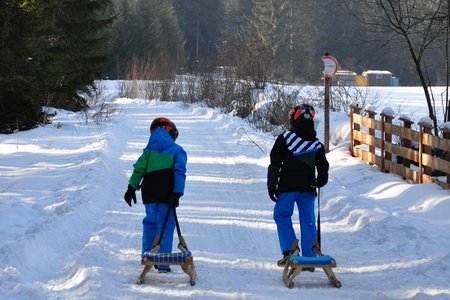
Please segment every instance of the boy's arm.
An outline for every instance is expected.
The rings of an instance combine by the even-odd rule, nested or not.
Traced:
[[[174,168],[174,187],[173,192],[175,193],[184,194],[185,185],[186,179],[186,173],[187,155],[183,148],[182,150],[178,152],[175,156],[173,170]]]
[[[141,181],[145,174],[147,169],[148,159],[148,157],[149,153],[144,152],[138,159],[134,165],[134,169],[129,181],[129,183],[134,189],[139,190]]]
[[[318,187],[322,187],[323,186],[328,182],[328,178],[329,164],[326,158],[325,153],[324,147],[321,147],[317,154],[316,158],[317,178],[316,182]]]
[[[279,172],[283,161],[285,143],[282,134],[276,140],[274,145],[270,153],[270,164],[268,168],[267,182],[267,186],[269,190],[275,190],[278,183]]]

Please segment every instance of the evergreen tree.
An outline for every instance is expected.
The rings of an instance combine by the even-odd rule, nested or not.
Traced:
[[[52,52],[51,59],[59,74],[55,87],[55,96],[49,104],[56,107],[61,107],[69,109],[80,109],[85,107],[85,102],[82,96],[83,93],[89,93],[91,87],[95,85],[95,80],[102,78],[102,74],[105,66],[108,60],[108,55],[106,51],[110,36],[109,29],[113,22],[114,18],[108,10],[112,4],[111,0],[63,0],[54,12],[55,18],[54,28],[55,32],[51,36],[55,41],[51,49]]]
[[[48,0],[44,1],[36,0],[4,0],[0,6],[0,82],[0,132],[10,132],[17,129],[27,129],[46,121],[46,117],[42,112],[42,105],[50,105],[70,109],[79,109],[85,106],[82,96],[82,92],[88,92],[90,87],[94,86],[94,80],[100,78],[107,57],[103,51],[107,41],[106,29],[113,19],[105,10],[110,6],[110,0]]]
[[[15,130],[19,130],[31,128],[40,120],[42,116],[40,104],[36,100],[38,93],[38,84],[35,75],[39,56],[35,37],[38,33],[39,23],[41,13],[38,6],[38,1],[3,0],[0,6],[0,132],[5,133],[9,133]]]
[[[107,72],[120,78],[128,78],[131,66],[136,62],[147,66],[140,67],[149,70],[142,74],[138,75],[147,79],[170,76],[184,64],[184,38],[173,6],[170,2],[154,0],[140,0],[136,1],[124,0],[119,3],[119,16],[118,21],[115,27],[115,57]]]

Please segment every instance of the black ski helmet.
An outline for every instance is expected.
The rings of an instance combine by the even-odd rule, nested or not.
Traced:
[[[150,127],[150,133],[152,133],[158,128],[162,128],[166,129],[173,139],[174,141],[177,139],[178,135],[178,131],[175,125],[169,118],[163,117],[158,117],[153,120]]]
[[[290,120],[290,124],[292,128],[296,127],[301,123],[308,120],[312,122],[315,116],[315,111],[313,107],[311,105],[307,104],[301,104],[296,106],[289,112]]]

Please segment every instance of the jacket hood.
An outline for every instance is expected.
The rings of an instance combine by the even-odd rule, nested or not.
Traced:
[[[158,150],[162,150],[167,148],[173,145],[175,142],[169,133],[163,128],[157,128],[151,135],[148,142],[147,146],[144,149],[144,151]]]

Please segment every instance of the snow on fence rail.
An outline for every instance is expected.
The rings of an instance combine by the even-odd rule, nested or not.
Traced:
[[[380,112],[380,120],[374,119],[377,113],[371,108],[364,110],[364,115],[358,106],[351,104],[350,109],[351,132],[350,137],[350,153],[373,165],[377,165],[382,172],[391,172],[417,183],[428,183],[433,182],[438,184],[445,189],[450,189],[450,128],[444,127],[443,138],[432,135],[433,125],[425,120],[418,122],[419,131],[410,128],[415,123],[403,115],[399,120],[403,126],[393,124],[394,117],[390,110]],[[393,143],[393,136],[397,142]]]

